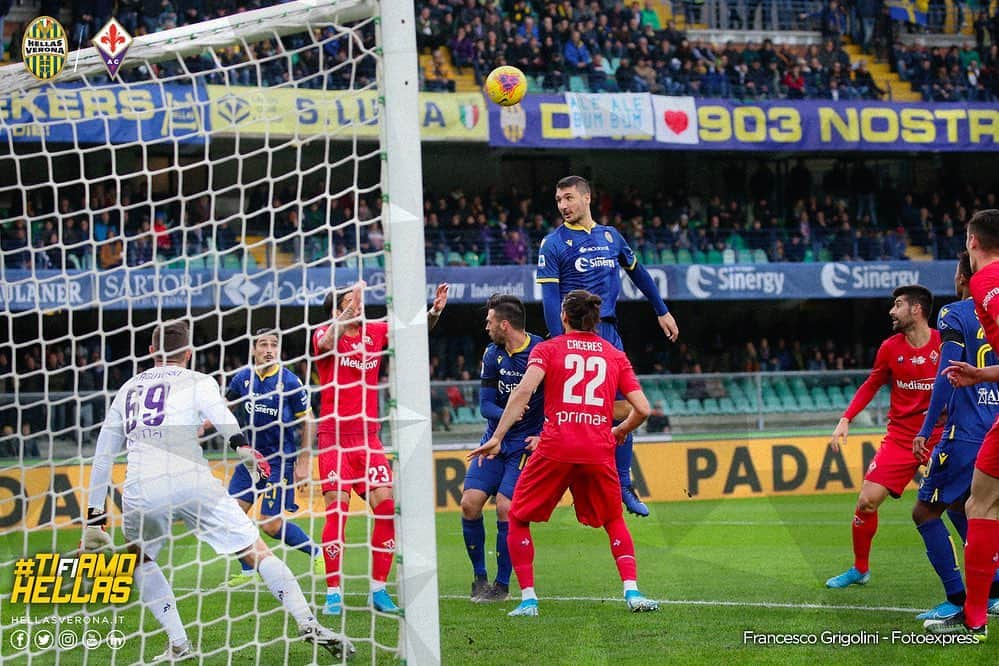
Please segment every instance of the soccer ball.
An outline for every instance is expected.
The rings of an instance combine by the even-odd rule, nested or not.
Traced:
[[[488,76],[485,83],[486,93],[493,102],[502,106],[512,106],[518,104],[523,98],[527,91],[527,79],[523,72],[515,67],[506,65],[493,69]]]

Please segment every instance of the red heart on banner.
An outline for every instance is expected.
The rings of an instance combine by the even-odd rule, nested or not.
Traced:
[[[669,129],[678,135],[684,132],[688,128],[689,122],[687,113],[682,111],[669,110],[664,112],[664,119],[665,123]]]

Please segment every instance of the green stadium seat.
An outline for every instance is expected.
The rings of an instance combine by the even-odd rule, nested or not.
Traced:
[[[829,262],[833,260],[831,252],[827,248],[823,248],[819,251],[818,258],[818,262]]]
[[[799,406],[797,402],[792,395],[785,395],[787,396],[782,396],[780,400],[781,406],[785,411],[799,411]]]
[[[798,405],[800,411],[805,411],[814,410],[816,407],[815,403],[808,394],[795,395],[794,398]]]
[[[694,398],[690,398],[685,402],[686,409],[686,413],[696,415],[703,414],[703,409],[701,403],[698,399]]]
[[[668,410],[670,414],[677,415],[684,415],[686,412],[686,404],[680,397],[675,399],[671,399],[668,404]]]
[[[734,250],[730,248],[726,248],[722,253],[722,263],[727,264],[727,265],[736,263],[736,254]]]
[[[648,244],[642,252],[642,262],[646,265],[653,265],[658,263],[659,259],[659,252],[653,247]]]
[[[734,400],[736,411],[739,413],[745,414],[754,413],[757,411],[754,403],[744,399]]]
[[[543,77],[533,77],[527,76],[527,82],[528,86],[527,91],[529,93],[539,93],[543,92],[543,88],[542,84],[543,80]]]
[[[576,75],[569,76],[569,83],[568,92],[578,92],[585,93],[589,92],[589,88],[584,77]]]
[[[694,259],[690,251],[686,249],[677,249],[676,256],[676,260],[677,264],[685,265],[694,264]]]
[[[773,413],[785,411],[785,410],[780,399],[774,396],[772,397],[764,397],[762,409],[763,413]]]
[[[474,424],[478,421],[477,416],[472,407],[466,406],[461,406],[457,408],[455,421],[459,424]]]
[[[769,260],[765,252],[761,249],[753,250],[753,263],[762,264],[769,263]]]
[[[717,250],[712,248],[707,252],[706,257],[706,261],[708,264],[719,265],[723,263],[724,261],[722,253]]]
[[[734,414],[738,412],[738,410],[732,398],[728,397],[723,397],[718,400],[718,404],[721,414]]]
[[[670,248],[664,248],[660,254],[660,263],[664,265],[673,265],[677,263],[677,259],[676,256]]]
[[[721,411],[718,400],[714,398],[708,398],[703,400],[702,404],[702,408],[705,414],[714,415],[720,414]]]
[[[707,264],[707,256],[702,252],[698,250],[693,250],[691,253],[693,263],[698,264]]]
[[[814,251],[810,248],[806,249],[803,261],[805,263],[813,263],[815,260]]]

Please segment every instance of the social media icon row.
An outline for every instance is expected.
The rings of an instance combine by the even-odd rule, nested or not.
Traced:
[[[52,631],[45,629],[35,631],[31,637],[26,629],[18,629],[10,634],[10,645],[17,650],[23,650],[27,648],[30,640],[38,650],[47,650],[57,645],[62,649],[70,649],[81,645],[86,649],[95,649],[105,642],[113,650],[117,650],[125,644],[126,638],[124,633],[118,630],[110,630],[106,637],[96,630],[85,631],[81,637],[71,630],[66,630],[59,632],[57,637]]]

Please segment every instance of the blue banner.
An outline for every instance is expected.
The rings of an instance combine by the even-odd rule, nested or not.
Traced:
[[[744,104],[731,100],[646,95],[653,114],[654,133],[619,137],[580,137],[564,95],[527,95],[521,104],[511,107],[489,106],[490,146],[505,148],[550,148],[757,151],[849,151],[962,152],[999,150],[999,106],[992,104],[923,104],[864,101],[780,100]]]
[[[209,98],[205,86],[197,83],[151,83],[131,86],[110,85],[97,87],[88,87],[81,84],[50,85],[0,96],[0,138],[10,135],[15,141],[42,141],[87,144],[117,144],[141,141],[149,143],[169,139],[184,143],[203,144],[210,127]]]
[[[7,271],[0,285],[0,311],[71,309],[117,309],[136,308],[195,309],[243,307],[320,305],[331,284],[346,287],[358,278],[357,269],[315,269],[289,268],[248,273],[229,270],[159,270],[119,269],[103,272]],[[918,262],[787,263],[739,265],[688,265],[648,266],[648,270],[666,301],[883,298],[900,285],[919,283],[941,296],[953,296],[954,263],[946,261]],[[535,283],[535,268],[528,266],[498,266],[474,268],[427,268],[427,302],[431,301],[436,283],[449,282],[452,303],[482,304],[492,293],[513,293],[528,302],[541,302],[541,290]],[[367,268],[362,274],[371,287],[365,299],[370,304],[384,304],[384,270]],[[640,300],[644,298],[627,277],[622,277],[622,300]]]

